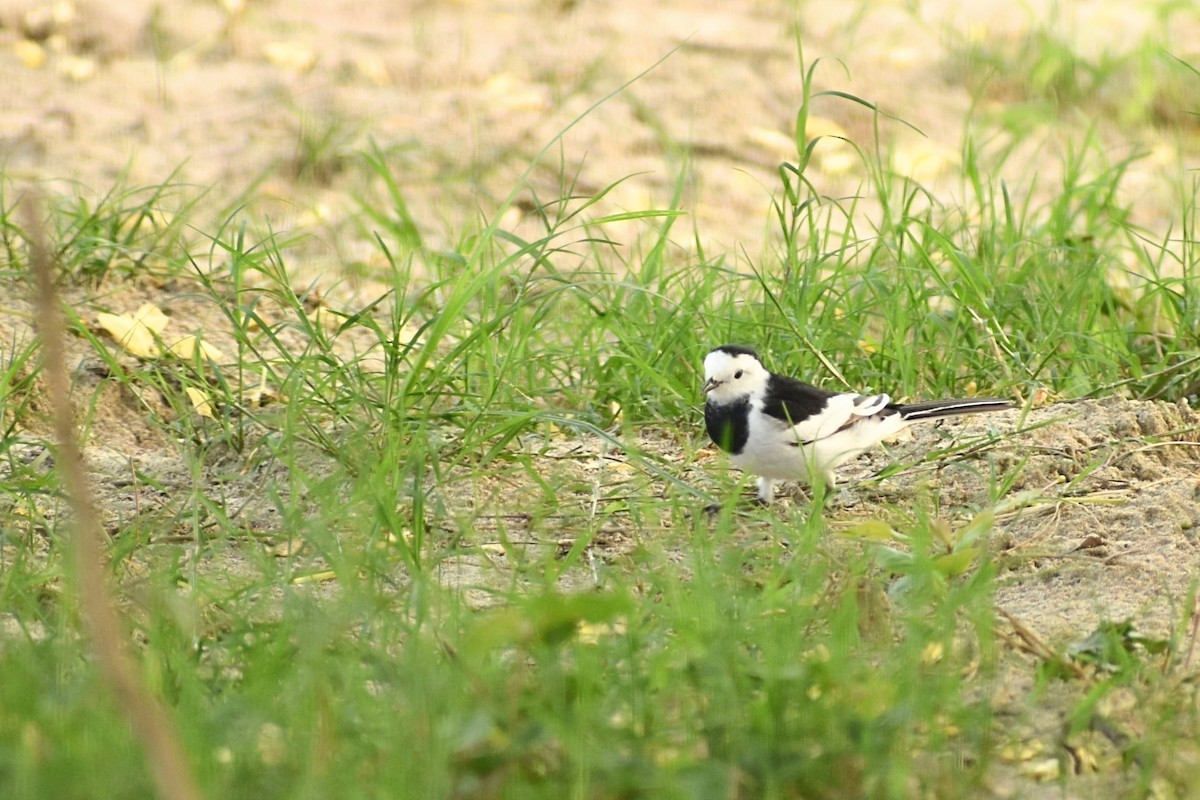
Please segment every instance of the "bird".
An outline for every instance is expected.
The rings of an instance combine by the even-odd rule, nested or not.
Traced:
[[[953,416],[1000,411],[1014,407],[1011,401],[993,398],[950,399],[903,404],[892,402],[890,395],[830,391],[766,369],[756,351],[745,346],[727,344],[712,349],[704,359],[705,424],[708,435],[719,448],[730,454],[733,465],[758,477],[757,500],[765,506],[773,501],[775,483],[781,480],[796,480],[811,484],[815,475],[828,487],[836,486],[835,469],[850,459],[891,438],[913,423]]]

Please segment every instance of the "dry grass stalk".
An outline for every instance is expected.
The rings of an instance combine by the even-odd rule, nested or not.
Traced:
[[[92,648],[105,678],[148,757],[160,799],[167,800],[200,800],[201,796],[177,731],[163,708],[140,679],[138,665],[128,648],[129,636],[106,583],[105,538],[78,448],[65,354],[65,328],[54,279],[54,259],[50,253],[38,203],[27,196],[23,204],[32,270],[35,278],[44,377],[47,385],[58,449],[58,464],[74,515],[74,525],[71,532],[75,582]]]

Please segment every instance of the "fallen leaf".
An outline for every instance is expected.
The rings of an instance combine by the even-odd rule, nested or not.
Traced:
[[[13,53],[25,68],[32,69],[39,69],[46,64],[47,57],[45,49],[37,42],[27,39],[21,39],[13,44]]]
[[[319,306],[306,314],[309,320],[314,324],[330,332],[336,332],[344,322],[346,318],[344,315],[334,311],[325,306]]]
[[[284,558],[294,556],[298,554],[305,548],[306,544],[305,540],[298,538],[292,538],[271,547],[270,550],[271,555]]]
[[[953,149],[921,140],[894,149],[892,154],[894,168],[897,174],[907,176],[920,183],[928,183],[946,174],[958,166],[960,159],[959,154]]]
[[[193,387],[186,387],[185,391],[196,413],[200,416],[215,419],[211,402],[207,395],[200,389]]]
[[[493,97],[495,104],[516,111],[534,111],[547,110],[550,106],[549,92],[545,87],[525,80],[508,72],[499,72],[488,78],[483,87]]]
[[[293,42],[273,41],[264,45],[263,51],[266,58],[273,65],[294,73],[301,74],[308,72],[314,67],[318,59],[316,51],[311,47],[303,43]]]
[[[846,138],[847,134],[846,131],[839,123],[832,119],[816,115],[809,115],[806,120],[805,124],[806,128],[805,133],[810,140],[821,136]]]
[[[392,85],[392,79],[387,64],[382,57],[375,55],[362,55],[355,58],[354,63],[357,70],[362,76],[378,87],[385,87]]]
[[[1040,739],[1031,739],[1026,741],[1016,742],[1011,742],[1000,747],[998,754],[1001,759],[1008,762],[1020,762],[1029,761],[1040,755],[1046,750]]]
[[[97,322],[122,348],[131,354],[143,358],[150,358],[159,355],[161,351],[157,338],[169,321],[163,312],[151,303],[145,303],[134,314],[112,314],[101,311],[97,316]]]
[[[88,57],[72,55],[63,55],[58,59],[57,66],[59,74],[68,79],[75,82],[83,82],[93,77],[97,70],[97,64],[95,60]]]
[[[577,631],[578,640],[583,644],[593,645],[598,644],[601,638],[622,635],[626,632],[626,623],[619,619],[610,623],[606,622],[593,623],[586,621],[578,622]]]
[[[746,131],[746,137],[751,144],[765,151],[772,156],[781,159],[795,159],[797,155],[797,145],[794,138],[776,129],[760,127],[753,127]]]
[[[819,146],[815,152],[814,158],[823,173],[832,176],[842,175],[850,172],[856,168],[860,162],[858,156],[853,152],[847,149],[840,149],[833,152],[824,152]]]
[[[1060,773],[1060,763],[1057,758],[1048,758],[1030,762],[1021,765],[1019,773],[1038,782],[1045,782],[1056,780]]]
[[[335,571],[330,570],[296,576],[290,582],[295,585],[301,585],[309,583],[327,582],[336,580],[337,576]]]
[[[186,360],[193,359],[198,349],[202,360],[217,363],[229,363],[229,359],[221,350],[205,341],[196,335],[188,335],[170,345],[169,350],[176,355]]]
[[[242,400],[249,408],[259,408],[280,400],[280,395],[270,387],[264,376],[258,383],[252,386],[245,388],[242,393]]]

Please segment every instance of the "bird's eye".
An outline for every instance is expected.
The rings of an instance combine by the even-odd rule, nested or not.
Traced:
[[[736,379],[734,380],[739,379],[743,376],[743,370],[739,370],[735,373],[734,377]]]

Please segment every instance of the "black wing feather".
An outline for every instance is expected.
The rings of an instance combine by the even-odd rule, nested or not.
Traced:
[[[790,377],[772,374],[768,381],[763,413],[793,425],[797,424],[823,411],[827,405],[829,399],[837,393],[819,388]]]

